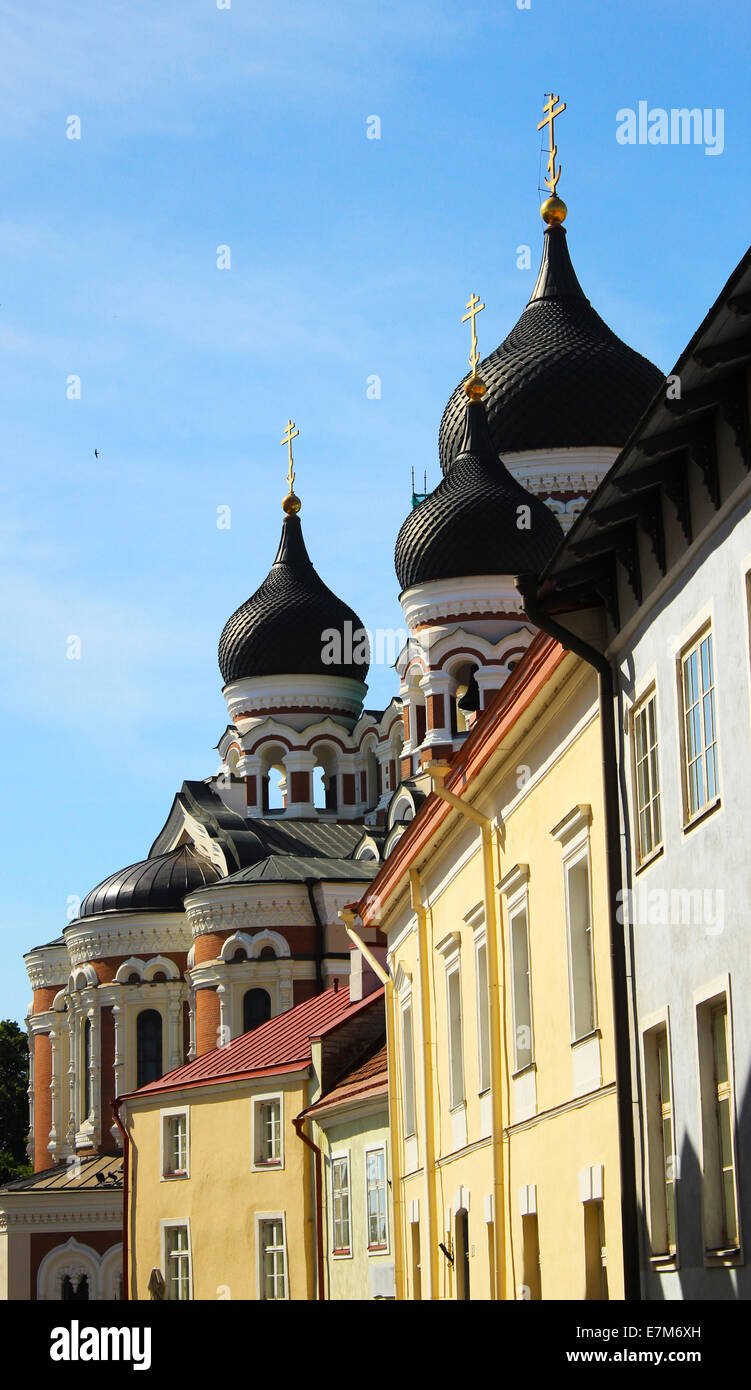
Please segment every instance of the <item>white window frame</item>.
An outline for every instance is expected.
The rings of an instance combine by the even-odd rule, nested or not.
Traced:
[[[463,1008],[463,997],[461,967],[461,936],[459,932],[451,932],[436,945],[435,949],[443,956],[445,975],[446,1025],[450,1106],[450,1112],[457,1112],[466,1108],[466,1063],[464,1043]],[[451,992],[455,980],[458,991],[458,1008],[456,1021],[459,1035],[457,1040],[452,1024]],[[461,1095],[455,1094],[455,1069],[460,1073]],[[455,1056],[458,1042],[459,1057]]]
[[[596,982],[592,871],[590,839],[590,831],[592,816],[591,807],[587,804],[578,804],[550,833],[562,846],[567,947],[571,1043],[572,1047],[599,1033]],[[582,864],[586,864],[588,889],[589,951],[590,981],[592,1008],[592,1025],[584,1033],[578,1033],[576,1027],[576,1004],[571,913],[570,906],[570,874]]]
[[[660,760],[659,711],[656,682],[654,678],[647,688],[636,699],[630,714],[632,789],[634,837],[633,846],[635,865],[637,869],[648,863],[663,850],[664,830]],[[648,813],[653,834],[656,804],[659,821],[659,835],[649,849],[644,848],[641,826],[642,811],[639,789],[639,770],[640,762],[637,751],[637,721],[646,716],[650,703],[654,704],[655,741],[648,750],[647,757],[650,796],[643,809]],[[656,790],[653,785],[650,754],[653,747],[656,767]]]
[[[286,1213],[282,1211],[264,1211],[255,1213],[256,1280],[256,1296],[258,1301],[289,1301],[290,1297],[289,1284],[289,1266],[286,1230]],[[264,1224],[272,1222],[281,1222],[282,1228],[282,1245],[275,1249],[281,1249],[283,1253],[283,1263],[284,1292],[283,1299],[267,1300],[265,1296],[264,1247],[262,1243],[262,1228]]]
[[[190,1178],[190,1111],[188,1106],[181,1106],[160,1111],[160,1167],[161,1181],[181,1181]],[[171,1156],[171,1146],[168,1134],[171,1120],[184,1117],[186,1133],[185,1139],[186,1159],[186,1165],[185,1170],[172,1170],[170,1166]]]
[[[402,1073],[402,1094],[401,1115],[404,1141],[410,1139],[417,1134],[417,1098],[415,1058],[414,1009],[410,984],[399,991],[399,1021],[400,1027],[399,1050],[401,1055]],[[410,1049],[408,1058],[405,1040],[405,1016],[409,1014]],[[411,1118],[408,1112],[408,1107],[411,1112]]]
[[[534,1015],[532,982],[529,899],[529,865],[517,863],[502,879],[499,887],[506,900],[509,978],[511,1001],[512,1039],[513,1061],[512,1076],[522,1075],[535,1067]],[[514,948],[514,922],[523,913],[525,918],[526,960],[526,975],[528,983],[529,1023],[530,1038],[529,1060],[520,1065],[518,1056],[517,1035],[518,1031],[517,1016],[518,1007],[515,970],[516,960]]]
[[[160,1221],[161,1268],[167,1291],[167,1301],[192,1301],[194,1297],[193,1288],[193,1263],[191,1234],[189,1217],[164,1219]],[[167,1231],[180,1228],[187,1230],[187,1247],[188,1281],[189,1293],[188,1300],[170,1300],[169,1296],[170,1282],[167,1243]]]
[[[339,1149],[330,1153],[331,1228],[331,1243],[332,1259],[351,1259],[353,1255],[353,1219],[351,1154],[349,1149]],[[347,1197],[347,1223],[348,1245],[339,1247],[336,1244],[336,1202],[335,1195],[337,1190],[334,1185],[334,1168],[337,1163],[346,1163],[347,1185],[346,1189]]]
[[[283,1092],[272,1092],[253,1096],[251,1112],[251,1170],[261,1172],[276,1172],[284,1169],[285,1163],[284,1140],[284,1129],[285,1117]],[[273,1103],[279,1104],[279,1158],[274,1160],[265,1160],[261,1156],[263,1133],[262,1106]]]
[[[683,829],[687,830],[721,804],[717,679],[714,625],[710,617],[701,624],[690,639],[681,645],[676,663],[679,723],[679,740],[683,802]],[[686,710],[684,690],[684,665],[694,652],[699,653],[697,667],[701,683],[701,645],[708,636],[711,640],[712,660],[712,713],[714,728],[715,791],[711,798],[707,795],[706,778],[706,757],[708,745],[705,741],[703,710],[701,716],[701,750],[698,761],[701,765],[705,799],[703,805],[691,810],[690,777],[686,731]],[[697,702],[701,707],[703,700],[703,691]]]
[[[478,1061],[478,1095],[484,1095],[490,1091],[492,1082],[491,1038],[488,941],[484,913],[484,908],[481,904],[463,919],[473,930],[473,938],[475,973],[476,1030]],[[480,954],[484,949],[485,955],[485,989],[483,994],[481,977]]]
[[[702,1222],[705,1265],[743,1264],[743,1240],[741,1222],[740,1184],[742,1180],[738,1157],[735,1062],[732,1000],[730,975],[726,975],[694,992],[697,1078],[702,1185]],[[719,1005],[724,1005],[726,1013],[726,1040],[730,1111],[730,1132],[733,1166],[735,1214],[737,1242],[734,1246],[723,1243],[714,1210],[708,1211],[710,1197],[717,1206],[721,1180],[717,1151],[716,1100],[711,1013]]]
[[[388,1193],[388,1163],[387,1146],[385,1142],[380,1144],[366,1147],[364,1157],[365,1213],[368,1256],[382,1256],[390,1253],[390,1231]],[[383,1181],[384,1203],[384,1214],[386,1234],[386,1240],[384,1245],[372,1245],[370,1241],[370,1221],[368,1175],[368,1160],[371,1154],[383,1154],[384,1177]]]

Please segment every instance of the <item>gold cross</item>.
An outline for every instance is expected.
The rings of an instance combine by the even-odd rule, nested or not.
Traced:
[[[287,481],[290,493],[292,493],[295,479],[293,465],[292,440],[297,437],[300,433],[294,422],[289,418],[282,439],[280,442],[281,446],[287,445],[289,462]]]
[[[557,147],[554,141],[554,119],[567,109],[564,101],[556,110],[556,104],[559,100],[559,96],[550,93],[542,109],[546,113],[543,120],[538,125],[537,130],[541,130],[547,125],[549,129],[549,157],[547,166],[548,176],[545,181],[554,197],[556,193],[556,186],[561,174],[561,165],[555,170],[555,161],[557,153]]]
[[[472,371],[472,377],[476,376],[479,359],[478,342],[476,334],[476,316],[485,308],[485,304],[480,302],[479,297],[473,292],[465,307],[469,312],[462,317],[462,324],[471,319],[472,340],[469,361]]]

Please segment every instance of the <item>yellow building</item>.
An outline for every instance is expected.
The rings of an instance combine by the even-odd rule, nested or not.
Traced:
[[[327,990],[120,1100],[118,1107],[125,1140],[124,1157],[130,1197],[124,1259],[129,1298],[307,1300],[324,1297],[321,1162],[305,1139],[302,1111],[383,1033],[382,992],[351,1001],[348,985],[335,981]]]
[[[593,669],[541,633],[450,763],[427,765],[433,789],[359,904],[360,920],[386,933],[390,982],[387,990],[398,1297],[410,1299],[499,1298],[623,1298],[621,1193],[598,682]]]

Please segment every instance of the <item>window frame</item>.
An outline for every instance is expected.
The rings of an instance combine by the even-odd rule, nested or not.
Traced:
[[[417,1115],[416,1092],[414,1024],[414,1014],[411,990],[407,990],[400,1000],[400,1045],[402,1068],[402,1096],[401,1115],[404,1141],[413,1138],[417,1133]],[[407,1048],[405,1022],[409,1016],[409,1049]]]
[[[478,1095],[482,1096],[491,1091],[492,1083],[491,1027],[490,1010],[489,969],[489,947],[483,910],[476,914],[464,919],[474,926],[473,935],[475,982],[476,1033],[478,1056]],[[484,973],[485,977],[483,992],[479,954],[484,951],[485,957]]]
[[[449,1086],[449,1112],[454,1114],[466,1108],[467,1089],[466,1056],[464,1041],[464,995],[461,965],[461,932],[453,931],[436,944],[435,948],[444,959],[446,1024],[446,1038]],[[458,993],[455,1020],[452,1015],[452,991],[455,981]],[[460,1081],[461,1095],[455,1093],[456,1076],[457,1071]],[[458,1029],[458,1037],[454,1024]]]
[[[289,1276],[289,1267],[286,1226],[286,1213],[282,1211],[265,1211],[255,1213],[256,1277],[257,1301],[290,1301]],[[264,1259],[267,1247],[263,1245],[262,1234],[264,1226],[278,1221],[282,1228],[282,1245],[268,1247],[275,1252],[282,1251],[284,1294],[282,1299],[269,1299],[265,1297],[266,1278],[264,1268]]]
[[[364,1152],[365,1213],[368,1256],[375,1255],[382,1255],[390,1253],[390,1228],[388,1204],[388,1169],[387,1146],[385,1141],[380,1144],[368,1146]],[[369,1202],[370,1192],[368,1170],[368,1161],[371,1155],[383,1155],[383,1183],[384,1205],[385,1244],[372,1244],[370,1237],[370,1209]]]
[[[721,805],[719,742],[716,661],[713,623],[711,617],[706,619],[687,642],[682,643],[676,659],[676,667],[682,800],[682,824],[684,833]],[[708,636],[711,643],[712,684],[711,682],[714,758],[715,792],[711,798],[707,797],[699,808],[691,811],[690,772],[686,731],[686,719],[687,715],[684,684],[684,668],[689,658],[696,652],[698,676],[701,683],[701,645]],[[701,685],[699,697],[690,708],[701,707],[701,751],[698,759],[694,759],[693,763],[700,762],[702,770],[702,784],[706,792],[706,761],[705,724],[703,712],[703,702],[706,697]]]
[[[659,711],[656,680],[652,680],[646,689],[636,699],[630,713],[632,802],[633,808],[633,849],[635,866],[637,870],[649,863],[664,850],[664,823],[662,801],[662,784],[660,763]],[[646,715],[650,704],[654,704],[654,724],[655,738],[654,743],[647,751],[646,759],[649,773],[651,795],[644,809],[649,810],[651,827],[654,834],[654,808],[656,803],[659,822],[659,836],[647,851],[643,845],[641,825],[642,810],[639,792],[639,770],[640,762],[637,751],[637,723],[641,717]],[[657,787],[656,792],[652,786],[650,754],[653,748],[655,757]]]
[[[160,1125],[160,1181],[179,1181],[189,1179],[190,1175],[190,1111],[188,1106],[180,1106],[159,1111]],[[170,1121],[178,1118],[185,1118],[185,1146],[186,1166],[185,1170],[173,1170],[169,1167],[171,1144],[168,1135]]]
[[[193,1301],[193,1263],[190,1224],[190,1217],[163,1219],[160,1223],[161,1265],[167,1293],[167,1301]],[[188,1286],[188,1299],[170,1299],[170,1290],[169,1257],[167,1245],[168,1232],[174,1229],[185,1229],[187,1233],[187,1250]]]
[[[743,1264],[743,1243],[741,1217],[740,1183],[742,1176],[739,1166],[737,1107],[731,984],[729,975],[703,989],[694,992],[699,1120],[701,1147],[702,1207],[702,1223],[704,1262],[707,1266]],[[725,1038],[730,1126],[729,1130],[732,1158],[735,1229],[735,1243],[728,1240],[723,1221],[721,1135],[717,1112],[718,1104],[712,1023],[712,1018],[718,1007],[725,1007]],[[719,1206],[720,1222],[716,1219]]]
[[[285,1167],[284,1127],[285,1123],[284,1092],[279,1091],[254,1095],[252,1099],[251,1114],[251,1171],[259,1172],[280,1171]],[[270,1160],[261,1157],[263,1138],[263,1122],[261,1112],[264,1104],[279,1104],[279,1158]]]
[[[646,1174],[647,1218],[651,1265],[665,1268],[678,1268],[679,1258],[678,1206],[678,1159],[676,1139],[676,1117],[672,1054],[672,1040],[669,1008],[643,1021],[641,1035],[642,1070],[643,1078]],[[672,1138],[672,1154],[666,1154],[664,1135],[665,1106],[660,1069],[660,1041],[664,1037],[668,1074],[668,1101]],[[670,1241],[667,1188],[672,1181],[674,1240]],[[675,1165],[671,1180],[667,1170],[671,1158]]]
[[[330,1157],[331,1226],[331,1252],[334,1259],[353,1258],[353,1228],[351,1153],[349,1149],[338,1149],[331,1152]],[[337,1224],[336,1207],[336,1201],[337,1191],[341,1192],[344,1189],[335,1187],[335,1166],[342,1163],[346,1165],[347,1182],[346,1187],[347,1209],[347,1229],[348,1241],[347,1245],[337,1246],[336,1241],[336,1228]]]
[[[588,835],[586,843],[571,850],[563,860],[569,991],[571,1045],[574,1046],[598,1032],[598,1019],[594,941],[594,931],[590,843]],[[570,885],[571,873],[582,865],[586,865],[587,881],[589,984],[591,996],[592,1014],[591,1025],[583,1032],[576,1032],[576,988],[574,964]]]

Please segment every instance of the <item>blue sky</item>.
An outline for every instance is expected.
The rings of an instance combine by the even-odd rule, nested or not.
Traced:
[[[224,621],[265,576],[277,546],[285,466],[279,439],[290,413],[301,430],[295,461],[307,544],[322,576],[374,628],[400,626],[392,544],[409,504],[411,469],[437,483],[437,430],[445,400],[464,371],[468,345],[460,314],[471,289],[487,301],[478,325],[481,352],[490,351],[514,324],[531,290],[539,256],[540,106],[552,84],[569,106],[557,130],[570,250],[585,291],[616,332],[668,370],[746,247],[749,11],[744,6],[668,0],[530,2],[323,0],[235,0],[223,11],[211,0],[133,0],[59,4],[38,0],[33,7],[0,2],[0,403],[2,426],[0,597],[3,869],[0,879],[0,1016],[23,1017],[30,994],[20,954],[61,932],[68,903],[118,867],[144,857],[182,781],[216,771],[214,746],[226,722],[215,649]],[[723,108],[726,148],[713,157],[700,146],[620,145],[615,113],[642,100],[659,107]],[[372,671],[368,705],[382,707],[397,687],[391,671]],[[532,270],[516,268],[519,245],[532,247]],[[370,374],[382,378],[381,400],[365,396]],[[216,269],[219,245],[231,247],[231,270]],[[80,376],[81,400],[66,399],[66,380]],[[81,140],[65,137],[70,115],[81,118]],[[365,138],[371,115],[381,118],[381,140]],[[81,660],[65,657],[71,635],[81,638]],[[220,506],[231,506],[231,529],[216,528]]]

